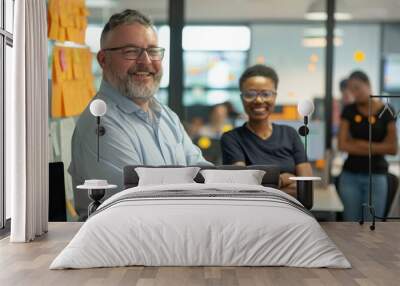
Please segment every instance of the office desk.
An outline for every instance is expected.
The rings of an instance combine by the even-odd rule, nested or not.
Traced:
[[[335,185],[331,184],[329,186],[324,188],[322,187],[314,187],[314,202],[313,207],[310,211],[315,211],[336,212],[341,212],[345,209],[344,208],[343,204],[337,192]]]

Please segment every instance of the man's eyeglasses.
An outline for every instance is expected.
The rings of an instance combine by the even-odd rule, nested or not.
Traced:
[[[131,46],[122,46],[124,47],[107,48],[102,50],[107,51],[121,51],[122,54],[125,60],[135,60],[139,58],[145,50],[149,58],[153,61],[160,61],[163,59],[164,55],[165,49],[161,47],[155,47],[143,48]]]
[[[242,93],[241,94],[242,99],[247,102],[251,102],[255,100],[259,95],[264,101],[276,95],[277,93],[274,91],[269,90],[259,91],[249,90],[251,91],[246,91]]]

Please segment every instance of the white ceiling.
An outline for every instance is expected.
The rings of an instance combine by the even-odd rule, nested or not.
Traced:
[[[186,22],[242,22],[289,20],[297,21],[304,20],[304,16],[309,6],[314,0],[186,0],[185,5]],[[168,0],[85,0],[91,12],[90,21],[102,23],[106,22],[112,14],[128,8],[132,9],[136,9],[150,16],[156,22],[166,22],[168,11]],[[338,5],[343,6],[346,11],[351,13],[354,21],[400,21],[400,0],[337,0]]]

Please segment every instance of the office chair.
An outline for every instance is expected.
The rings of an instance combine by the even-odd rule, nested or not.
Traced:
[[[64,167],[63,162],[53,162],[49,164],[49,222],[54,222],[67,221],[66,210],[65,186],[64,177]]]

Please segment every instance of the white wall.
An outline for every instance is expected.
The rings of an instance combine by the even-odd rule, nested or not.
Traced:
[[[335,49],[334,74],[334,94],[339,95],[339,84],[340,80],[349,75],[351,71],[358,69],[366,72],[370,79],[373,92],[378,95],[379,89],[380,61],[380,27],[376,24],[340,24],[336,26],[343,32],[343,45]],[[357,63],[353,59],[353,55],[355,50],[362,50],[365,54],[365,61]]]
[[[324,79],[323,75],[324,61],[323,48],[306,48],[302,46],[303,34],[306,28],[319,27],[315,25],[275,24],[251,25],[252,35],[252,44],[249,57],[250,61],[250,65],[257,63],[257,58],[263,55],[266,64],[275,68],[280,79],[278,90],[277,104],[294,104],[301,98],[306,98],[321,97],[324,90]],[[315,54],[319,59],[316,65],[316,70],[313,72],[308,71],[308,65],[313,54]]]

